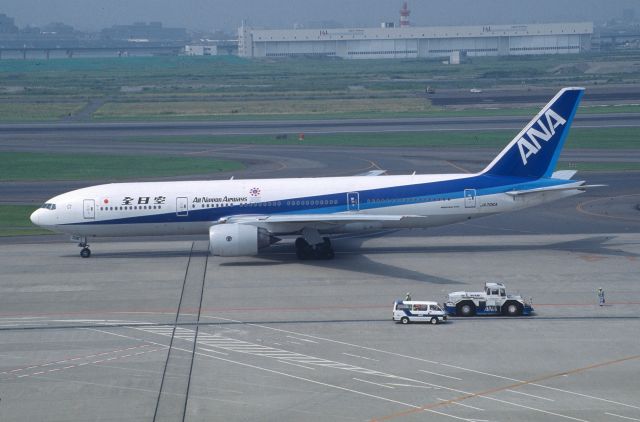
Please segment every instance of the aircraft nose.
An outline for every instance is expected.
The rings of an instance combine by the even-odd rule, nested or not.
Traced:
[[[30,218],[31,222],[35,225],[39,225],[39,215],[41,210],[39,208],[30,215]]]

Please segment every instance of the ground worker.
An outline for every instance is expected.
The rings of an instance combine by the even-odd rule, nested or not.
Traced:
[[[604,306],[605,302],[605,295],[603,290],[601,286],[600,288],[599,286],[598,291],[599,306]]]
[[[404,300],[407,301],[411,301],[411,296],[410,292],[407,292]]]

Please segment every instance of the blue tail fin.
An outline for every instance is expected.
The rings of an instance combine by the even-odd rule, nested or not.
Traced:
[[[482,173],[490,175],[509,176],[532,178],[550,177],[554,170],[585,88],[563,88],[524,128],[486,168]]]

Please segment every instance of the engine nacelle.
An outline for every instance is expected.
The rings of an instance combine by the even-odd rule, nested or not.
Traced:
[[[241,256],[256,255],[258,250],[266,247],[280,240],[270,234],[267,230],[250,225],[240,224],[232,223],[234,224],[222,224],[211,226],[209,230],[210,247],[210,251],[213,255],[220,256]]]

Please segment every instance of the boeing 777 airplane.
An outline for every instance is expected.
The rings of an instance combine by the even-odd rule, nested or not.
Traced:
[[[280,240],[278,236],[298,236],[294,244],[299,259],[330,259],[335,255],[328,235],[400,228],[424,228],[455,223],[474,218],[521,209],[575,195],[589,187],[582,181],[571,180],[576,171],[554,171],[584,90],[580,88],[564,88],[534,117],[485,169],[476,174],[384,175],[374,171],[366,175],[340,177],[126,183],[105,184],[76,190],[53,197],[31,215],[32,222],[47,229],[72,235],[82,249],[80,255],[85,258],[92,255],[87,242],[90,237],[195,234],[209,233],[211,254],[221,256],[255,255],[260,250]]]

